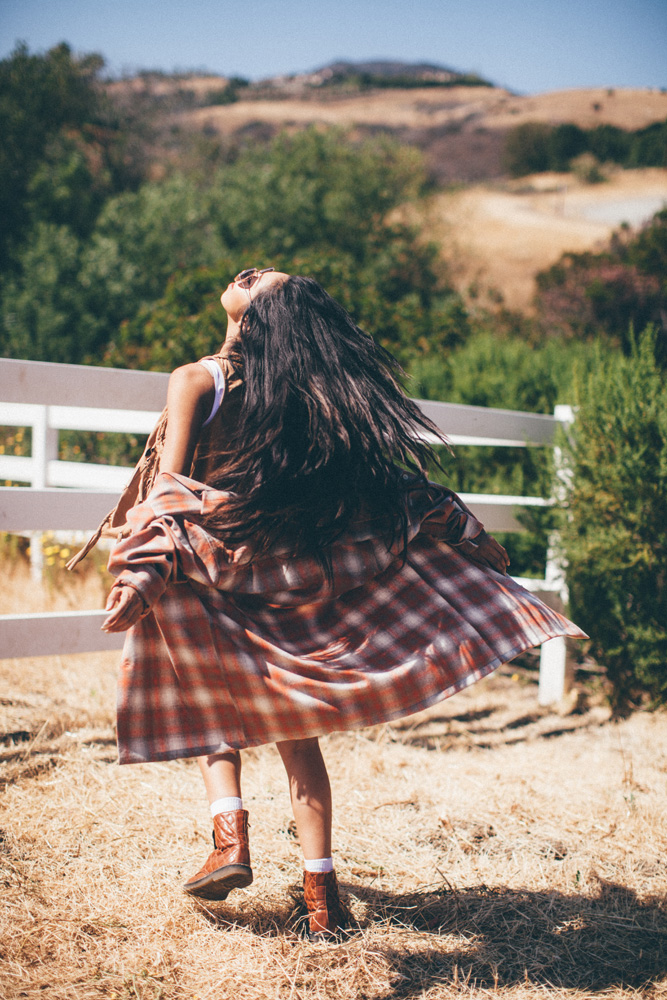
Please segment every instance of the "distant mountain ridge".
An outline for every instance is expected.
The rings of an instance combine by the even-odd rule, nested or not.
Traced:
[[[476,73],[464,72],[437,64],[421,62],[415,63],[393,60],[378,60],[359,61],[338,60],[310,72],[276,76],[256,82],[255,86],[273,86],[284,87],[286,83],[308,87],[318,87],[336,85],[374,86],[378,87],[449,86],[460,84],[494,86]]]
[[[317,72],[331,71],[335,73],[367,73],[390,76],[409,75],[420,77],[430,74],[445,74],[450,78],[460,75],[459,71],[454,70],[450,67],[425,62],[413,63],[397,60],[381,60],[359,61],[339,60],[320,68]]]

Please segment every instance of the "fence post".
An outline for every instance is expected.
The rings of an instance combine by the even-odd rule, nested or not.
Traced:
[[[50,461],[58,459],[58,431],[50,426],[48,406],[40,406],[32,426],[32,468],[31,487],[38,489],[45,489],[49,484],[48,466]],[[41,582],[43,573],[43,534],[39,532],[31,532],[30,541],[30,553],[31,579],[35,582]]]
[[[567,677],[567,645],[565,637],[556,637],[543,644],[540,651],[540,665],[538,695],[538,703],[544,707],[561,700],[565,694]],[[562,552],[559,532],[552,532],[549,537],[545,576],[548,591],[554,593],[559,604],[558,611],[565,610],[569,599],[565,570],[566,566]],[[554,450],[555,483],[554,488],[555,499],[559,502],[564,499],[572,480],[572,471],[567,464],[560,447],[556,443]],[[570,405],[557,405],[554,411],[554,416],[562,425],[569,426],[574,422],[574,411]]]

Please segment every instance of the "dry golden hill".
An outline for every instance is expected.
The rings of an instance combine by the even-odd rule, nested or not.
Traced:
[[[389,128],[433,128],[446,126],[506,129],[525,121],[538,121],[553,124],[572,122],[586,128],[599,124],[609,124],[628,129],[638,129],[667,117],[667,92],[643,89],[584,88],[525,96],[516,96],[501,88],[460,86],[447,88],[386,89],[354,95],[332,95],[325,91],[310,92],[306,98],[276,96],[272,99],[242,99],[233,104],[198,108],[180,113],[177,120],[186,127],[214,129],[221,134],[229,134],[257,122],[283,126],[321,123],[345,126],[385,126]]]
[[[521,96],[493,86],[458,85],[445,87],[379,88],[356,92],[348,87],[318,87],[306,84],[306,77],[281,78],[235,89],[235,103],[222,104],[229,80],[221,76],[143,74],[134,78],[109,82],[106,88],[115,101],[142,113],[147,111],[169,139],[161,150],[160,160],[174,158],[173,142],[179,130],[186,135],[202,132],[211,137],[256,136],[263,140],[286,128],[297,129],[316,124],[354,129],[360,134],[382,130],[423,149],[431,175],[440,183],[469,182],[497,178],[503,175],[503,154],[507,131],[528,120],[556,125],[570,122],[587,129],[604,123],[633,131],[667,118],[667,92],[646,89],[584,88]]]
[[[565,251],[602,250],[614,229],[624,222],[636,226],[667,204],[667,169],[651,168],[639,170],[617,170],[610,173],[607,182],[593,185],[583,183],[573,174],[541,174],[502,186],[482,185],[436,195],[428,205],[426,222],[427,230],[442,246],[456,285],[464,294],[472,285],[482,297],[490,292],[491,303],[501,294],[504,304],[511,309],[529,310],[535,291],[535,274],[556,262]]]
[[[667,118],[667,93],[645,89],[588,88],[525,96],[514,95],[504,89],[487,86],[454,86],[445,88],[383,89],[354,94],[312,88],[296,94],[285,91],[241,89],[239,101],[226,105],[212,104],[175,111],[170,117],[170,125],[184,130],[228,137],[239,134],[268,136],[286,128],[301,128],[314,124],[355,129],[360,133],[383,130],[424,150],[430,172],[440,183],[471,182],[502,176],[506,132],[515,126],[530,120],[554,125],[569,122],[588,128],[605,123],[633,131]],[[193,92],[201,105],[202,95],[211,91],[210,78],[192,81]]]

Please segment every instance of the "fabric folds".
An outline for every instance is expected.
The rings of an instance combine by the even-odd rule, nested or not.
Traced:
[[[121,667],[118,708],[118,741],[120,763],[178,758],[363,727],[419,711],[469,685],[522,651],[557,635],[584,636],[578,628],[506,576],[471,561],[484,528],[453,492],[406,473],[407,551],[402,536],[390,546],[374,532],[372,523],[360,520],[331,546],[333,574],[330,581],[315,559],[277,551],[253,561],[248,546],[228,547],[204,527],[205,514],[224,505],[227,494],[176,474],[160,474],[148,498],[126,514],[131,534],[117,543],[108,565],[118,582],[136,587],[151,610],[127,634]]]

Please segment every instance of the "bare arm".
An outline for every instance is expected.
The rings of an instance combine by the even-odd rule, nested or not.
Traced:
[[[195,363],[184,366],[175,370],[170,377],[167,400],[168,420],[164,446],[160,462],[160,472],[170,472],[189,475],[197,443],[202,427],[212,407],[215,394],[213,377],[204,366]]]
[[[213,378],[203,365],[189,364],[175,370],[170,377],[167,400],[168,420],[164,446],[160,461],[160,472],[171,472],[186,475],[190,474],[192,462],[202,426],[211,410],[215,394]],[[125,631],[138,621],[145,609],[143,600],[138,592],[129,586],[115,585],[110,592],[105,609],[111,612],[102,625],[103,630],[109,632]]]

